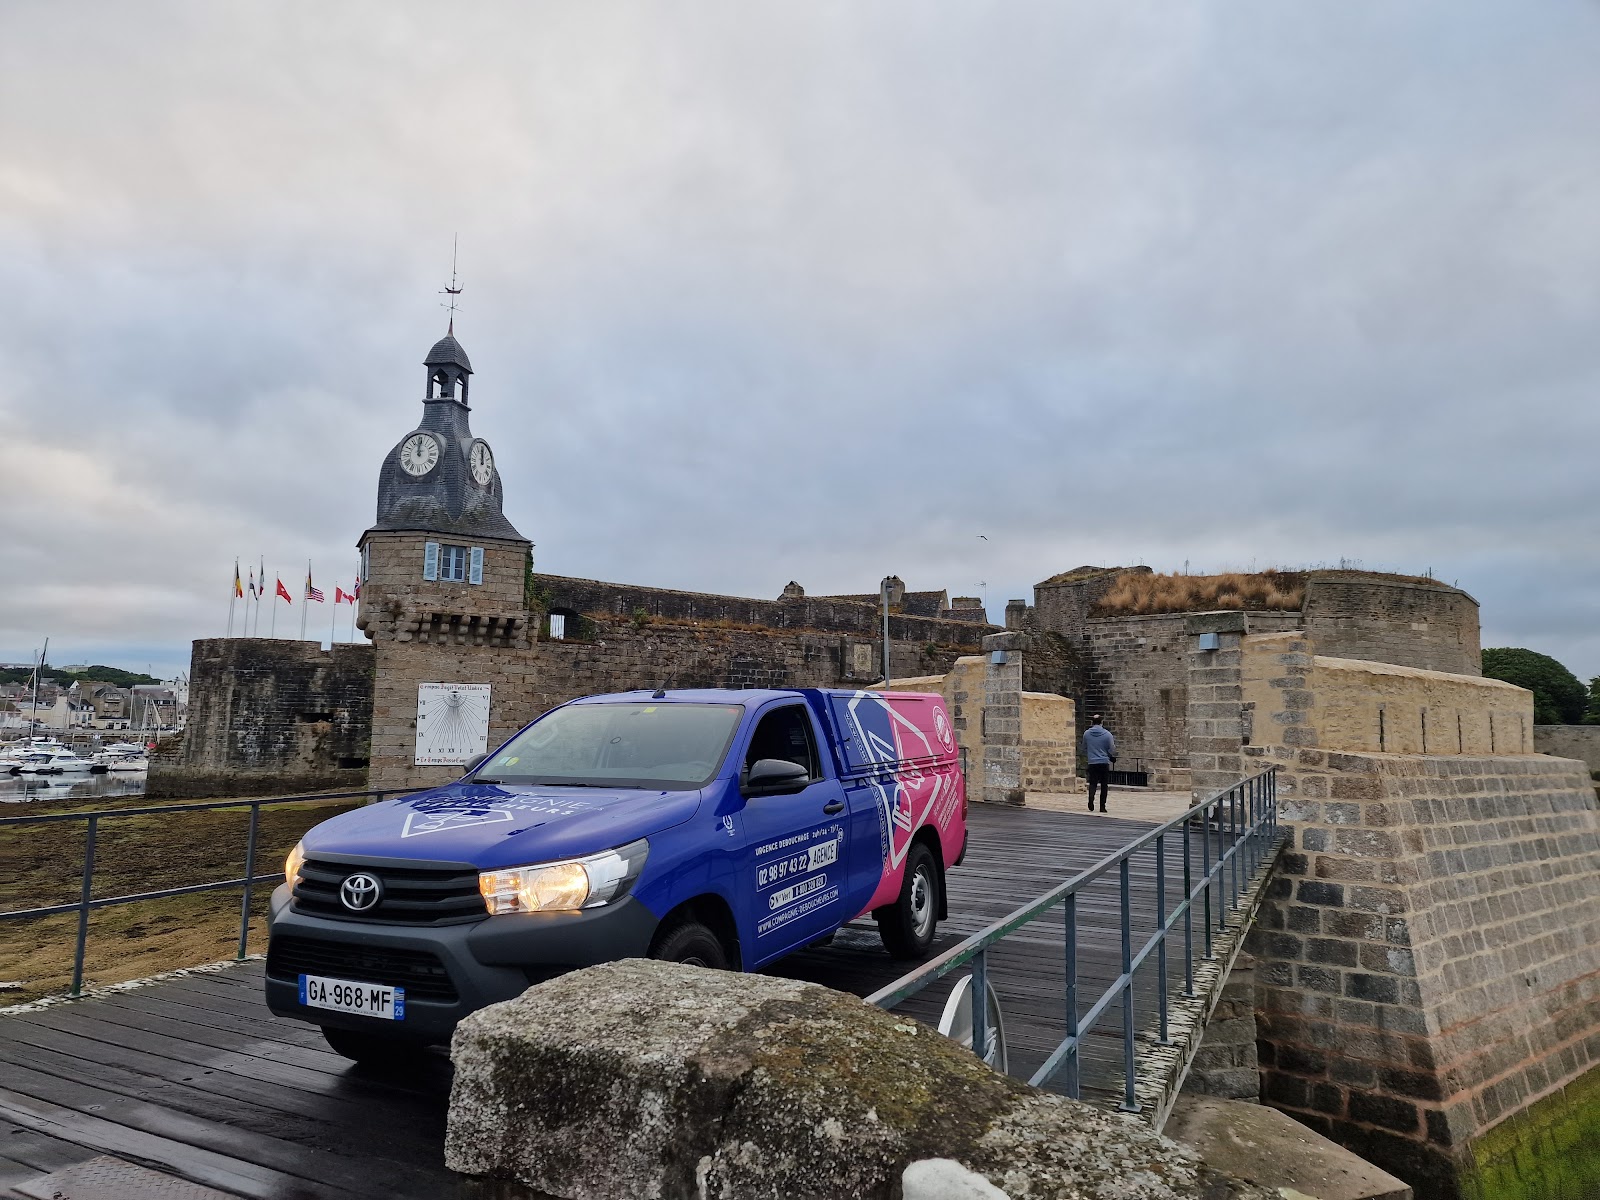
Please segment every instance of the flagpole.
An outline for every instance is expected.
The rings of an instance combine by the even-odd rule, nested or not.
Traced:
[[[337,599],[334,604],[330,606],[332,611],[330,617],[330,651],[335,643],[336,637],[337,607]]]
[[[275,587],[273,602],[270,608],[270,612],[269,637],[275,638],[276,599],[278,598],[277,587]],[[280,582],[275,572],[275,586]]]
[[[236,558],[235,578],[230,587],[230,599],[226,637],[232,638],[233,633],[235,606],[239,590],[238,559]]]

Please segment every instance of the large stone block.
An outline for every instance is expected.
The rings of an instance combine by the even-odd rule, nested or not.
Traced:
[[[847,995],[801,982],[631,960],[568,974],[468,1017],[457,1030],[445,1160],[453,1170],[520,1181],[550,1195],[575,1200],[711,1197],[745,1200],[874,1200],[900,1196],[907,1167],[929,1159],[951,1160],[1011,1196],[1040,1200],[1267,1200],[1270,1193],[1213,1171],[1193,1152],[1130,1122],[996,1074],[959,1046],[909,1018],[888,1014]]]

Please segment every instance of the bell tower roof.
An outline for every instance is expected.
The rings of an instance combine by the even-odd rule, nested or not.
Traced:
[[[472,368],[466,352],[451,332],[434,344],[424,361],[424,365],[429,367],[442,366],[454,366],[466,373],[472,373]]]

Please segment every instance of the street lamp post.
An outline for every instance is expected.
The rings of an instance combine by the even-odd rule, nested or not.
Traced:
[[[890,681],[890,667],[891,663],[890,650],[889,616],[890,608],[890,577],[885,577],[881,584],[882,618],[882,666],[884,687],[887,691]]]

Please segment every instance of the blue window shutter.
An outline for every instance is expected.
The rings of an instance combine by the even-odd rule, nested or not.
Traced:
[[[423,575],[425,580],[437,580],[439,565],[439,543],[430,541],[425,543]]]
[[[471,547],[470,554],[469,583],[477,585],[481,585],[483,581],[483,572],[484,552],[483,547]]]

